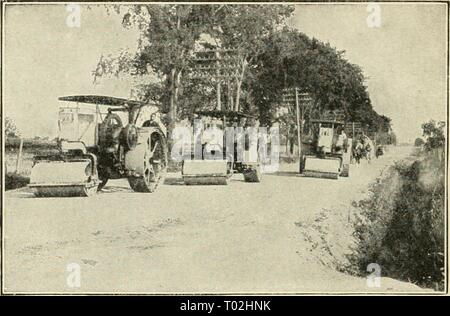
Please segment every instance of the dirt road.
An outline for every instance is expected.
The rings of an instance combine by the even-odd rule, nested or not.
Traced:
[[[144,292],[148,293],[193,292],[235,293],[239,292],[264,293],[409,291],[422,291],[414,285],[383,277],[381,288],[367,288],[366,278],[359,278],[340,273],[320,263],[320,258],[310,252],[310,241],[304,239],[301,223],[314,221],[319,210],[325,208],[332,209],[337,205],[342,209],[366,190],[367,184],[378,176],[385,166],[408,155],[412,148],[398,147],[370,165],[352,166],[351,177],[334,180],[304,178],[296,174],[297,164],[283,165],[281,172],[265,175],[262,183],[244,183],[241,175],[235,175],[228,186],[184,186],[179,175],[170,173],[165,183],[153,194],[134,193],[130,190],[126,181],[111,181],[105,191],[91,198],[35,198],[25,189],[6,193],[4,219],[4,278],[5,292]],[[80,287],[71,287],[67,285],[68,272],[66,266],[73,262],[80,266]]]

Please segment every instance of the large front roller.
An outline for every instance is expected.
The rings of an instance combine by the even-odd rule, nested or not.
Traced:
[[[227,185],[229,177],[228,172],[228,165],[227,160],[186,160],[183,162],[182,175],[185,185]]]
[[[37,197],[63,197],[86,196],[90,196],[96,193],[98,182],[93,171],[92,163],[90,159],[78,159],[74,161],[54,160],[44,160],[36,162],[31,171],[29,188],[32,188]]]
[[[67,185],[48,185],[38,186],[34,187],[36,197],[87,197],[91,196],[95,194],[97,190],[97,185],[87,185],[69,184]]]
[[[133,191],[138,192],[154,192],[159,184],[164,179],[167,168],[167,148],[165,139],[160,133],[156,132],[151,133],[145,128],[144,128],[138,132],[138,142],[135,148],[127,152],[125,159],[125,165],[127,170],[131,171],[131,176],[128,177],[129,184]]]
[[[325,159],[313,157],[306,157],[305,161],[305,165],[303,173],[307,177],[321,178],[334,179],[338,179],[340,170],[340,166],[341,162],[339,158],[333,159]]]

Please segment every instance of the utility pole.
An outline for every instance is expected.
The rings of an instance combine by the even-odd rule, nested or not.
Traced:
[[[301,93],[299,88],[289,88],[283,89],[282,100],[281,104],[286,107],[293,108],[295,107],[296,117],[297,134],[298,146],[298,151],[299,159],[301,159],[302,151],[301,145],[302,135],[303,126],[304,114],[307,110],[311,108],[311,104],[312,100],[311,96],[306,92]]]
[[[221,90],[220,71],[220,55],[218,50],[215,51],[216,63],[216,72],[217,84],[216,88],[217,98],[217,110],[221,110]]]
[[[228,82],[228,89],[230,91],[230,81],[235,79],[238,73],[238,69],[236,53],[236,49],[222,49],[219,48],[215,49],[204,50],[196,52],[195,56],[191,61],[194,62],[190,76],[191,79],[203,79],[206,83],[216,87],[216,110],[222,110],[221,86],[223,82]],[[228,90],[228,94],[233,94]]]
[[[16,174],[19,174],[21,167],[22,158],[23,144],[23,138],[20,138],[20,142],[19,149],[17,156],[16,167]]]
[[[300,163],[301,157],[301,134],[302,125],[300,121],[301,116],[300,113],[300,109],[298,93],[298,88],[295,88],[295,99],[296,109],[297,127],[298,146],[298,151],[299,161]]]

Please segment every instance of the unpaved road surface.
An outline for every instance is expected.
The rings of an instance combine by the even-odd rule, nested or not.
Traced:
[[[320,263],[320,259],[309,251],[310,246],[301,233],[302,227],[295,223],[313,221],[321,208],[333,209],[337,205],[344,208],[365,191],[368,184],[378,176],[384,167],[408,155],[412,148],[392,148],[384,157],[369,164],[352,165],[351,177],[334,180],[305,178],[296,174],[297,164],[285,164],[278,173],[265,175],[262,183],[244,183],[241,175],[235,175],[228,186],[184,186],[179,174],[169,174],[165,183],[153,194],[133,193],[125,180],[111,181],[104,192],[90,198],[36,198],[26,189],[6,192],[4,204],[4,291],[9,292],[90,292],[200,293],[276,293],[324,292],[423,291],[414,285],[386,278],[382,279],[381,288],[368,288],[365,279],[338,272]],[[70,287],[66,279],[74,275],[67,271],[67,265],[75,262],[80,268],[80,287]]]

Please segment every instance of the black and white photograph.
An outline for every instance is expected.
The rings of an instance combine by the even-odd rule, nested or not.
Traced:
[[[1,70],[1,105],[2,132],[1,295],[286,295],[448,295],[447,220],[449,25],[447,2],[42,2],[2,1]],[[175,307],[182,311],[240,310],[238,300],[209,305],[198,298]],[[270,310],[269,301],[254,300],[240,306],[245,310]]]

